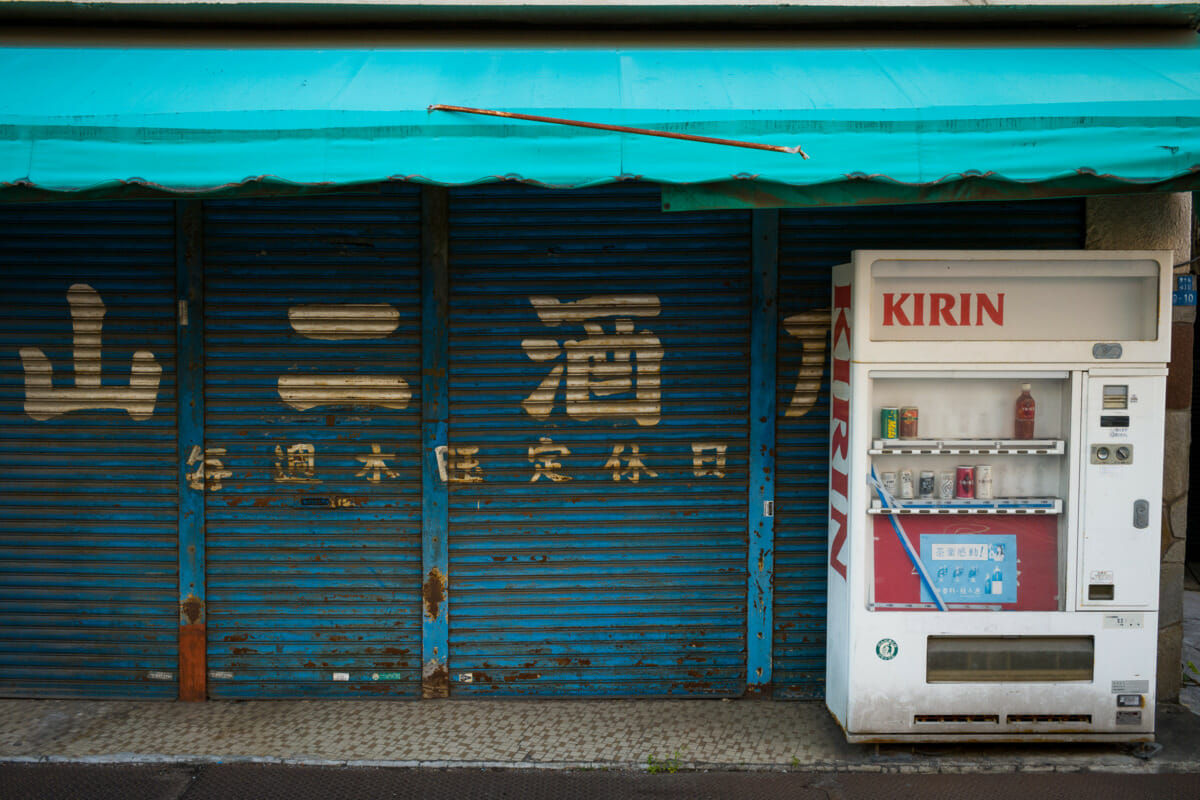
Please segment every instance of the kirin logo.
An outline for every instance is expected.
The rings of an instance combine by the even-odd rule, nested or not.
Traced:
[[[957,295],[949,293],[889,293],[883,293],[883,326],[951,326],[956,327],[985,325],[985,318],[995,325],[1003,327],[1005,293],[961,293]]]

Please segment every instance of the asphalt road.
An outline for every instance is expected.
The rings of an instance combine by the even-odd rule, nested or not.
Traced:
[[[0,764],[0,797],[4,800],[108,800],[341,800],[401,799],[446,800],[560,800],[688,798],[698,800],[859,800],[888,800],[969,798],[973,800],[1075,800],[1133,800],[1137,798],[1196,800],[1200,797],[1200,774],[1039,773],[981,774],[812,773],[806,772],[659,772],[452,769],[347,768],[248,764],[162,765]]]

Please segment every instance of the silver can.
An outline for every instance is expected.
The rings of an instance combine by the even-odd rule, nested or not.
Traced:
[[[914,499],[914,478],[912,469],[902,469],[899,474],[899,497],[902,499]]]
[[[955,472],[945,471],[938,474],[938,498],[941,500],[950,500],[954,499],[955,493]]]
[[[993,499],[993,467],[990,465],[975,465],[975,498],[982,500],[989,500]]]
[[[897,489],[897,476],[895,472],[883,472],[881,478],[883,487],[886,493],[894,497],[895,497]]]
[[[919,475],[918,491],[920,498],[933,498],[935,495],[935,473],[931,471],[922,471]]]

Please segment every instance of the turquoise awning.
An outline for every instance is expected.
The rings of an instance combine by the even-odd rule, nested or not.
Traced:
[[[245,192],[291,193],[401,179],[445,185],[514,180],[561,188],[637,179],[677,185],[666,195],[682,206],[856,203],[1194,189],[1200,174],[1200,46],[1147,48],[663,49],[474,50],[0,48],[0,70],[9,77],[0,88],[0,198],[96,197],[155,192],[214,195]],[[810,160],[791,154],[429,110],[431,104],[460,105],[804,148]]]

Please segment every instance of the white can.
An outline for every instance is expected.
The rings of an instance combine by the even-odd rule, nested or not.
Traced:
[[[953,500],[955,495],[955,472],[946,471],[939,473],[938,481],[938,498],[941,500]]]
[[[884,472],[881,477],[884,491],[893,497],[895,497],[897,489],[897,476],[895,472]]]
[[[982,500],[989,500],[993,499],[993,468],[989,465],[976,465],[975,470],[975,498]]]
[[[899,474],[899,497],[902,499],[913,499],[914,495],[914,484],[913,471],[910,469],[902,469]]]

